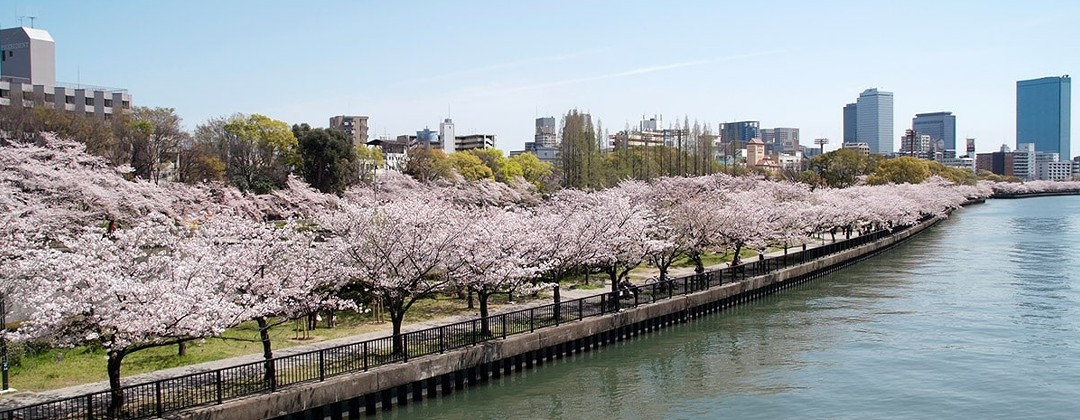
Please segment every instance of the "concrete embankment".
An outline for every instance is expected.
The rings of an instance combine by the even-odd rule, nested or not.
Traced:
[[[1073,191],[1059,191],[1041,192],[1019,193],[996,193],[990,198],[1001,199],[1015,199],[1022,198],[1045,197],[1057,196],[1080,195],[1080,190],[1075,190]]]
[[[503,375],[512,374],[576,352],[585,351],[722,310],[741,303],[752,301],[776,292],[820,277],[886,250],[937,223],[941,219],[932,219],[877,241],[763,275],[710,288],[702,291],[629,308],[616,313],[571,322],[440,354],[412,359],[405,363],[389,365],[358,373],[329,378],[324,381],[290,387],[270,394],[258,395],[173,414],[167,417],[201,420],[251,418],[341,419],[344,415],[354,419],[363,414],[449,393]]]

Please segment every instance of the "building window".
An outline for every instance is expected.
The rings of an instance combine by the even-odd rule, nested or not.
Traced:
[[[45,99],[46,102],[51,103],[55,102],[55,94],[46,94]]]
[[[5,98],[9,97],[9,91],[7,90],[0,90],[0,98]]]
[[[89,106],[93,106],[94,104],[94,98],[90,97],[84,98],[85,100],[85,105]]]
[[[74,96],[67,96],[66,94],[65,99],[65,103],[68,104],[73,104],[75,103]]]
[[[33,92],[24,91],[23,90],[22,95],[23,100],[33,100]]]
[[[104,106],[107,107],[112,107],[113,105],[113,103],[111,99],[105,99],[104,102]]]
[[[86,112],[85,115],[90,118],[94,117],[94,113],[92,112]]]
[[[125,109],[130,109],[130,102],[128,101],[122,101],[122,108]]]

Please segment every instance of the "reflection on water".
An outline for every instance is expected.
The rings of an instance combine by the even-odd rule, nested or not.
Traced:
[[[737,309],[552,363],[532,371],[492,380],[491,384],[380,414],[387,419],[436,418],[454,419],[555,418],[577,419],[852,418],[1073,418],[1080,409],[1080,299],[1075,287],[1080,267],[1075,249],[1080,241],[1080,196],[996,201],[962,210],[947,221],[897,249],[844,270],[834,276]]]

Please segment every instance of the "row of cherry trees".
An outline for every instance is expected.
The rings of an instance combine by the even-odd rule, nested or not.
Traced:
[[[123,358],[134,351],[218,335],[241,322],[254,321],[259,327],[266,363],[266,381],[272,385],[275,376],[268,330],[276,324],[324,308],[357,308],[356,294],[383,304],[392,320],[394,353],[402,351],[402,326],[408,310],[419,298],[454,287],[477,293],[483,333],[489,335],[488,298],[495,293],[534,290],[576,272],[606,273],[614,291],[632,269],[649,260],[665,278],[673,263],[687,257],[702,273],[704,254],[753,250],[800,245],[817,235],[914,224],[923,215],[943,215],[970,198],[989,196],[992,185],[955,186],[936,178],[926,183],[811,190],[804,185],[722,175],[626,182],[602,191],[563,190],[544,197],[520,183],[516,187],[488,181],[434,187],[397,173],[382,174],[373,187],[349,189],[343,196],[320,194],[293,179],[288,188],[265,195],[248,195],[223,185],[156,184],[127,178],[128,171],[86,154],[79,144],[50,138],[40,145],[12,144],[0,148],[0,286],[8,301],[16,303],[25,320],[16,332],[3,332],[9,339],[46,341],[55,345],[96,344],[106,348],[114,414],[122,404],[120,369]]]

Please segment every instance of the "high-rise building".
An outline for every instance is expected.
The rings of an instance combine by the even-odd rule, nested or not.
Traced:
[[[354,116],[340,115],[329,118],[329,124],[330,128],[336,130],[344,132],[352,142],[354,146],[367,144],[368,140],[368,116]]]
[[[919,136],[926,135],[930,136],[931,141],[931,145],[941,142],[946,150],[956,150],[956,127],[955,129],[956,117],[950,112],[917,113],[912,122],[912,128]]]
[[[799,128],[774,128],[772,129],[760,129],[762,142],[776,152],[789,152],[798,150],[800,142],[799,139]]]
[[[43,29],[15,27],[0,30],[0,106],[30,108],[40,106],[101,119],[109,119],[113,114],[131,109],[131,97],[125,89],[99,87],[75,83],[57,83],[55,75],[55,42],[49,33]]]
[[[760,138],[760,121],[739,121],[735,122],[720,123],[719,130],[721,143],[730,143],[734,141],[740,143],[740,146],[745,146],[752,138]]]
[[[450,118],[446,118],[440,125],[439,132],[440,141],[441,141],[446,152],[454,152],[451,148],[455,147],[456,138],[455,135],[454,123]]]
[[[849,103],[843,107],[843,143],[853,143],[858,142],[857,135],[857,103]]]
[[[542,117],[535,120],[535,131],[534,142],[537,147],[547,147],[552,148],[557,146],[557,125],[554,117]]]
[[[858,142],[863,142],[869,145],[871,153],[885,154],[894,153],[893,104],[893,93],[872,88],[864,91],[860,94],[856,103],[857,107],[856,115],[857,123],[856,137]]]
[[[1064,159],[1069,159],[1071,155],[1070,145],[1071,139],[1070,127],[1071,111],[1071,80],[1069,75],[1058,77],[1048,77],[1030,80],[1017,81],[1016,104],[1016,141],[1018,145],[1022,143],[1034,143],[1036,152],[1056,152]]]

